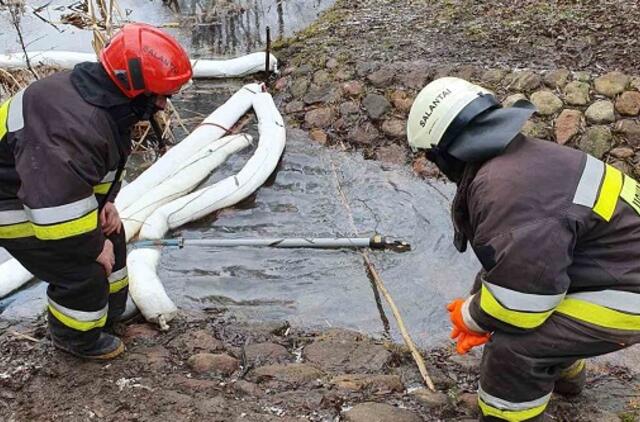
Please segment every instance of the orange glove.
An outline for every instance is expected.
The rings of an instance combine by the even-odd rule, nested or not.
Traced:
[[[460,354],[465,354],[474,347],[482,345],[488,342],[490,338],[490,333],[480,333],[473,331],[465,325],[461,310],[465,300],[457,299],[447,305],[447,310],[449,311],[450,317],[453,327],[450,337],[457,341],[456,351]]]

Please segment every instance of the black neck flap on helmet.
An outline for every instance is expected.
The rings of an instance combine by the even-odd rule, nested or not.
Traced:
[[[466,163],[480,163],[501,154],[520,131],[523,125],[536,110],[529,101],[520,100],[511,107],[504,109],[492,94],[481,94],[461,111],[449,126],[438,146],[427,150],[427,158],[436,164],[441,171],[453,182],[459,183],[465,168]]]

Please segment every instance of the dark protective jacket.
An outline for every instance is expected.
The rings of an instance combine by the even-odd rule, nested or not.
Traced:
[[[454,225],[466,237],[483,266],[480,290],[465,302],[463,315],[468,326],[478,331],[519,331],[537,329],[554,312],[590,324],[611,330],[613,339],[626,332],[640,332],[640,188],[635,180],[583,152],[556,144],[518,135],[503,154],[477,166],[469,165],[459,186],[453,209]]]
[[[114,86],[98,64],[84,64],[69,72],[59,73],[33,83],[0,106],[0,245],[9,249],[53,247],[55,251],[94,260],[102,250],[104,239],[99,223],[99,211],[107,200],[112,202],[119,189],[122,170],[129,152],[129,121],[124,131],[113,116],[113,108],[101,107],[97,97],[110,106],[125,105],[130,101],[116,91]]]

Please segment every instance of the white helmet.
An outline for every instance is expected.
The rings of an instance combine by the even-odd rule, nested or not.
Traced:
[[[490,91],[461,79],[453,77],[444,77],[429,83],[418,95],[412,106],[409,116],[407,126],[408,143],[414,152],[418,149],[426,149],[436,147],[446,151],[452,142],[471,120],[488,109],[498,107],[499,103]]]

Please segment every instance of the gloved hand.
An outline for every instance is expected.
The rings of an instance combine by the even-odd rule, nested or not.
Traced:
[[[490,333],[480,333],[473,331],[465,325],[461,310],[465,300],[457,299],[447,305],[447,310],[449,311],[450,317],[453,327],[450,337],[457,341],[456,351],[460,354],[465,354],[474,347],[482,345],[488,342],[490,338]]]

